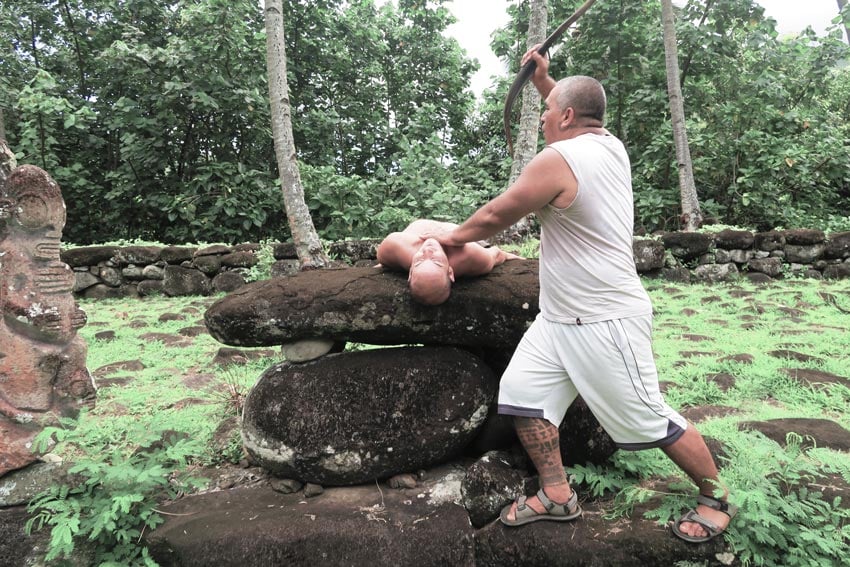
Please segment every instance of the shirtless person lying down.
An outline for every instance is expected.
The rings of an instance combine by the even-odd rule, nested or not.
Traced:
[[[516,255],[502,251],[497,247],[485,247],[475,243],[467,243],[460,247],[444,247],[436,240],[432,238],[423,239],[421,235],[450,230],[458,225],[452,223],[421,219],[413,222],[401,232],[394,232],[387,236],[378,247],[377,254],[379,265],[391,269],[407,270],[409,274],[409,284],[414,300],[426,305],[437,305],[446,301],[450,295],[451,285],[456,277],[487,275],[496,266],[507,260],[522,258]]]

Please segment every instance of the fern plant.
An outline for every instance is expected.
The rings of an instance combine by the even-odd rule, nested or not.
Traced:
[[[78,481],[72,485],[54,485],[31,500],[28,509],[32,515],[25,526],[27,533],[49,527],[50,537],[46,561],[71,557],[80,542],[87,541],[96,565],[156,565],[140,542],[144,531],[162,523],[163,519],[156,507],[158,502],[175,496],[184,489],[204,486],[204,479],[184,477],[181,473],[187,466],[187,456],[199,453],[197,443],[189,438],[140,422],[128,430],[121,441],[104,450],[81,454],[69,470],[69,477]],[[43,451],[52,440],[86,449],[88,442],[79,438],[75,420],[63,419],[58,427],[46,427],[36,439],[36,448]]]
[[[726,465],[723,470],[723,481],[729,488],[731,501],[740,507],[740,511],[728,527],[726,539],[743,565],[788,566],[837,565],[850,553],[850,510],[841,507],[840,498],[826,500],[820,492],[808,487],[823,474],[819,461],[809,456],[809,451],[805,450],[802,437],[789,434],[785,448],[755,432],[742,432],[739,436],[728,440]],[[664,523],[679,517],[684,509],[694,505],[692,484],[685,483],[673,494],[666,495],[659,506],[646,512],[645,517]]]

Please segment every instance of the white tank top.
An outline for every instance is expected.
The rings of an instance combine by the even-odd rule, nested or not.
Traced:
[[[575,138],[557,142],[548,146],[558,152],[568,163],[578,182],[578,192],[572,204],[562,209],[547,205],[537,213],[541,223],[540,282],[540,308],[542,317],[555,322],[578,324],[652,314],[651,302],[636,272],[632,247],[633,221],[633,199],[629,158],[622,143],[612,135],[583,134]]]

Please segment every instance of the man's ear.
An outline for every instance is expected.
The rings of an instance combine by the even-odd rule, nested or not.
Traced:
[[[564,113],[562,119],[560,123],[562,129],[566,130],[575,116],[575,112],[572,107],[568,107]]]
[[[455,279],[453,268],[450,266],[449,265],[448,273],[450,281],[454,283]]]

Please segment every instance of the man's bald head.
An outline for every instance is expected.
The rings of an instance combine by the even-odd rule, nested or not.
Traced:
[[[607,101],[605,92],[601,83],[592,77],[578,75],[565,78],[559,81],[555,87],[558,91],[556,101],[559,110],[566,111],[569,106],[573,108],[579,125],[601,127],[603,126]]]

